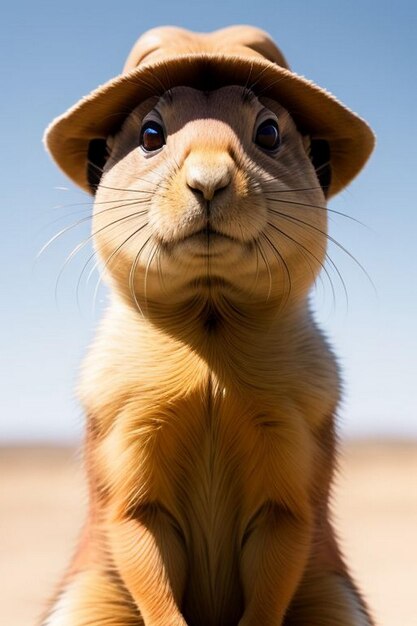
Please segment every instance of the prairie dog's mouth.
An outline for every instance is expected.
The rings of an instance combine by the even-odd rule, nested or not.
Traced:
[[[216,239],[214,238],[220,237],[228,239],[237,242],[238,240],[231,236],[227,234],[218,231],[210,226],[201,229],[191,234],[184,238],[184,240],[190,239],[196,237],[203,237],[207,240]]]
[[[203,261],[206,263],[209,259],[214,263],[219,271],[222,273],[226,266],[220,268],[219,264],[238,262],[239,259],[247,261],[257,246],[257,239],[253,238],[246,240],[232,234],[218,230],[210,225],[198,228],[192,232],[178,233],[175,238],[170,239],[159,240],[160,247],[168,256],[173,255],[184,260],[188,258],[188,263],[196,263],[195,269],[200,268]]]
[[[234,237],[216,230],[211,228],[203,228],[175,242],[176,246],[196,259],[217,259],[219,261],[232,253],[233,248],[236,251],[242,247],[243,242]]]
[[[207,248],[209,247],[211,252],[213,247],[215,247],[227,244],[237,244],[242,245],[244,242],[226,233],[221,232],[209,226],[207,226],[195,231],[176,238],[171,241],[164,241],[160,242],[163,247],[170,248],[184,245],[201,250],[204,248],[207,254],[208,253]]]

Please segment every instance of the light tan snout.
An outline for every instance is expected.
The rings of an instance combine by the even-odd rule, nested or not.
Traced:
[[[229,154],[222,151],[211,151],[202,150],[191,152],[184,162],[185,176],[186,183],[189,188],[195,192],[202,194],[205,200],[211,201],[216,193],[221,191],[228,187],[232,180],[235,167],[234,161]]]

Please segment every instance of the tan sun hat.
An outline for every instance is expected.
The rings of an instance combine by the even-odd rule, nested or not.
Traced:
[[[87,177],[87,155],[91,139],[105,138],[117,131],[131,110],[150,96],[161,95],[170,88],[182,85],[208,90],[228,85],[242,85],[252,89],[256,94],[270,97],[276,100],[289,111],[301,132],[314,138],[327,141],[329,146],[332,176],[328,195],[333,195],[346,186],[365,164],[374,146],[374,136],[368,125],[359,117],[339,102],[333,95],[290,70],[285,59],[275,44],[264,31],[248,26],[234,26],[206,34],[194,33],[177,27],[163,27],[147,31],[135,44],[127,60],[122,74],[100,86],[51,123],[45,134],[45,145],[61,169],[76,183],[85,190],[91,192]]]

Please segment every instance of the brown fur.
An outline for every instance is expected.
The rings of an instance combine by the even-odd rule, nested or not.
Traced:
[[[335,460],[334,416],[339,399],[339,376],[334,357],[308,310],[308,293],[324,261],[326,246],[326,203],[301,137],[287,112],[275,102],[246,95],[240,87],[226,87],[208,94],[180,86],[161,99],[144,102],[131,114],[115,139],[96,197],[95,244],[111,289],[111,303],[84,367],[80,392],[88,416],[86,454],[90,488],[90,514],[81,546],[44,624],[48,626],[157,626],[364,626],[372,623],[343,563],[329,519],[329,495]],[[164,121],[168,140],[162,151],[145,157],[138,145],[141,122],[151,110]],[[278,118],[283,142],[276,157],[263,153],[252,140],[261,115]],[[220,235],[194,235],[209,226]],[[204,190],[195,191],[195,175]]]

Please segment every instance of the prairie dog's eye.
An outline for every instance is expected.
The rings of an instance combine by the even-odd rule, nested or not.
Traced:
[[[165,137],[163,127],[157,122],[153,120],[147,120],[143,125],[141,129],[140,136],[140,145],[142,149],[146,152],[150,152],[158,150],[162,148],[165,143]]]
[[[269,118],[260,123],[256,130],[254,140],[257,145],[264,150],[272,152],[276,151],[279,147],[281,142],[281,138],[278,124],[276,120],[272,118]]]

